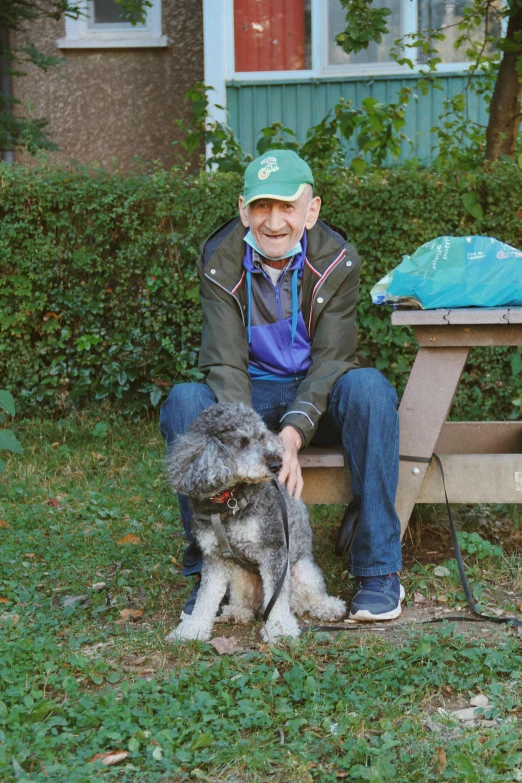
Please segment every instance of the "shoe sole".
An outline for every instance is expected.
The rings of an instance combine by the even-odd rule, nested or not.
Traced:
[[[360,622],[378,622],[380,621],[396,619],[402,615],[402,607],[401,603],[405,596],[405,591],[401,584],[400,589],[399,604],[395,609],[389,612],[380,614],[373,614],[367,610],[360,610],[355,613],[350,612],[349,619],[350,619]]]

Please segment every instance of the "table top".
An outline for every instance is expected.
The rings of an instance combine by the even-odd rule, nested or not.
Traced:
[[[522,324],[522,307],[485,308],[473,307],[471,308],[458,308],[423,310],[393,310],[391,318],[392,325],[425,326],[474,325]]]

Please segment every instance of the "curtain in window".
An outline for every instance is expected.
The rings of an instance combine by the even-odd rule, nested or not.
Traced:
[[[301,70],[311,66],[307,63],[307,41],[305,0],[234,0],[235,70],[241,72]]]

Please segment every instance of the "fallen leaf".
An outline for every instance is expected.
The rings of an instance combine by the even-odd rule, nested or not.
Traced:
[[[131,496],[130,499],[131,501],[139,503],[140,501],[141,503],[141,495],[137,495],[135,496]]]
[[[120,610],[120,618],[125,621],[132,620],[136,620],[143,616],[145,613],[143,609],[127,609]]]
[[[10,525],[4,520],[0,520],[0,528],[2,528],[6,529],[10,528]]]
[[[447,567],[443,566],[438,566],[434,568],[433,572],[435,576],[444,577],[446,577],[450,575],[450,571]]]
[[[449,599],[448,600],[448,596],[444,595],[438,595],[436,599],[437,603],[448,603]]]
[[[54,508],[61,508],[60,503],[57,499],[53,498],[52,498],[45,502],[47,504]]]
[[[146,654],[145,656],[141,656],[130,661],[129,660],[129,665],[138,666],[142,665],[147,660],[148,656]]]
[[[106,459],[106,455],[100,453],[92,452],[92,455],[95,459],[100,460]]]
[[[43,317],[43,322],[47,322],[51,317],[58,321],[60,320],[60,316],[57,314],[53,312],[47,312]]]
[[[5,597],[0,597],[0,603],[5,604],[10,602],[10,599],[9,599]]]
[[[13,613],[6,613],[0,615],[0,625],[11,625],[12,627],[16,627],[20,620],[20,615]]]
[[[242,649],[234,638],[230,637],[216,637],[210,641],[210,645],[216,650],[219,655],[232,654],[242,651]]]
[[[141,543],[141,541],[136,535],[132,534],[129,533],[124,536],[118,541],[117,540],[117,545],[122,545],[131,544],[136,545],[140,543]]]
[[[35,553],[25,553],[24,557],[28,559],[32,559],[35,558]]]
[[[439,775],[445,767],[447,763],[447,755],[442,747],[437,747],[437,754],[436,771]]]
[[[60,442],[58,441],[52,443],[52,447],[56,447],[60,446]]]
[[[101,761],[102,765],[109,766],[117,764],[124,760],[128,757],[129,753],[125,751],[113,751],[106,753],[98,753],[93,756],[90,760],[91,763],[97,761]]]
[[[413,593],[413,597],[414,603],[425,603],[427,600],[425,596],[421,593],[416,591]]]
[[[92,585],[91,589],[94,591],[100,591],[106,588],[106,582],[97,582]]]

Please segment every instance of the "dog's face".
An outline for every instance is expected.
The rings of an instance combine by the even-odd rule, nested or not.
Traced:
[[[241,404],[237,405],[221,403],[213,406],[203,412],[192,424],[187,435],[179,437],[170,452],[168,460],[168,476],[174,488],[195,500],[208,498],[240,483],[255,483],[272,477],[281,465],[283,450],[279,437],[268,430],[261,418],[253,409]]]

